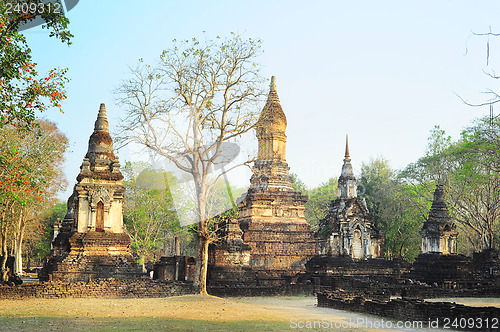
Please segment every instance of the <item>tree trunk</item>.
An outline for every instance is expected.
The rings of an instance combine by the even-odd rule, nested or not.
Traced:
[[[7,259],[8,258],[7,245],[6,232],[4,228],[3,231],[1,235],[2,241],[1,252],[1,256],[2,258],[0,264],[0,281],[7,281],[8,279],[8,273],[6,265]]]
[[[193,177],[195,181],[197,198],[197,211],[198,215],[197,234],[197,246],[196,269],[194,284],[195,293],[201,295],[208,295],[207,288],[208,257],[209,235],[208,222],[206,212],[206,178],[198,175],[198,177],[193,174]]]
[[[141,264],[143,274],[144,273],[148,271],[146,271],[145,262],[145,255],[141,255],[139,259]]]
[[[195,293],[201,295],[208,295],[207,288],[207,283],[208,261],[208,250],[209,242],[202,234],[198,234],[197,245],[196,273],[195,277],[194,284]]]
[[[481,250],[483,251],[487,250],[491,248],[490,243],[490,237],[488,233],[489,233],[487,229],[483,229],[481,237],[482,246]]]
[[[489,248],[487,249],[493,249],[494,245],[493,243],[494,241],[494,233],[492,229],[489,229],[488,235],[489,237]]]
[[[14,265],[14,274],[23,274],[22,265],[22,234],[20,234],[16,237],[14,247],[14,258],[15,256]]]
[[[26,254],[27,257],[26,268],[27,271],[31,271],[31,252],[29,252],[27,256]]]
[[[22,265],[23,267],[22,260],[22,245],[26,223],[24,218],[22,217],[26,214],[22,213],[21,213],[19,217],[18,228],[18,232],[14,240],[14,255],[15,259],[14,268],[14,273],[17,274],[23,274]]]

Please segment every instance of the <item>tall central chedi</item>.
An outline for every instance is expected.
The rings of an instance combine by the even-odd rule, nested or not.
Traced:
[[[292,184],[289,174],[289,168],[286,159],[286,137],[285,133],[287,124],[286,118],[281,106],[277,93],[275,76],[271,80],[270,90],[267,102],[262,111],[256,127],[256,133],[258,140],[258,155],[253,170],[254,174],[251,179],[251,189],[261,190],[282,191],[293,191]]]
[[[52,244],[52,252],[41,274],[41,279],[49,279],[71,281],[113,277],[118,278],[134,278],[141,275],[141,270],[131,254],[131,238],[125,231],[123,225],[123,198],[125,189],[122,183],[123,176],[120,170],[120,164],[113,151],[113,143],[109,133],[109,125],[107,119],[105,105],[101,104],[93,132],[89,139],[88,150],[83,160],[73,193],[68,200],[68,209],[66,217],[62,223],[54,226],[54,238]]]
[[[243,233],[242,240],[251,247],[249,265],[255,269],[268,270],[280,270],[291,271],[304,269],[304,263],[317,252],[313,234],[304,217],[304,205],[308,198],[293,189],[286,157],[286,132],[287,121],[278,97],[275,77],[272,77],[267,102],[262,111],[256,127],[256,133],[258,140],[258,155],[254,165],[250,188],[244,200],[238,205],[239,211],[239,224]]]

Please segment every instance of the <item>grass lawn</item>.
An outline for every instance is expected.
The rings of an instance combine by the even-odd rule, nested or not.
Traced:
[[[40,299],[18,300],[0,300],[0,331],[158,331],[290,331],[290,318],[298,316],[266,308],[262,305],[238,302],[234,300],[208,296],[187,295],[177,297],[146,299]]]

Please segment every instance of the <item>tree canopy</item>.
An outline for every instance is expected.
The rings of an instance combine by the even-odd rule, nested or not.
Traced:
[[[36,112],[42,112],[52,106],[61,109],[61,101],[66,98],[64,87],[68,80],[65,76],[66,69],[55,68],[49,71],[46,75],[40,76],[36,68],[37,64],[33,60],[31,50],[24,35],[18,31],[20,25],[40,17],[45,21],[44,28],[49,30],[49,35],[54,37],[69,45],[72,36],[68,29],[69,22],[62,11],[55,11],[53,7],[45,6],[43,11],[39,9],[35,10],[15,10],[15,5],[30,5],[43,6],[44,1],[40,0],[20,1],[8,1],[2,0],[0,4],[0,9],[2,13],[0,17],[0,126],[7,124],[12,124],[30,129],[36,118]]]
[[[31,223],[35,222],[47,204],[51,203],[58,191],[65,187],[66,182],[62,168],[64,157],[68,144],[66,136],[60,132],[54,123],[45,120],[36,122],[40,130],[34,131],[21,131],[12,125],[6,125],[0,128],[1,135],[0,144],[0,234],[1,254],[4,258],[0,264],[0,268],[6,278],[5,262],[8,245],[11,241],[16,260],[16,272],[22,272],[22,245],[26,228]]]
[[[198,293],[205,294],[208,259],[208,244],[216,239],[209,225],[212,216],[208,212],[207,200],[218,179],[227,171],[223,166],[227,165],[232,157],[230,149],[225,149],[229,140],[236,141],[253,128],[257,120],[258,104],[262,95],[261,79],[256,58],[261,52],[261,44],[259,40],[245,39],[235,33],[228,38],[205,39],[201,41],[195,38],[180,42],[173,40],[169,47],[160,55],[159,64],[154,66],[146,64],[142,61],[130,72],[130,76],[117,90],[119,101],[125,108],[126,116],[121,123],[121,143],[133,142],[147,148],[152,152],[166,159],[180,170],[190,175],[193,182],[196,201],[195,218],[198,235],[198,248],[195,286]],[[215,168],[223,171],[212,181],[208,181]]]

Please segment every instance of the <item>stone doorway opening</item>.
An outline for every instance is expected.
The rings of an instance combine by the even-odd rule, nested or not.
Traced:
[[[361,259],[363,256],[363,252],[361,236],[361,232],[359,229],[355,229],[353,233],[353,235],[352,254],[354,259]]]
[[[104,205],[102,201],[99,201],[97,205],[96,224],[96,231],[99,232],[104,232]]]

